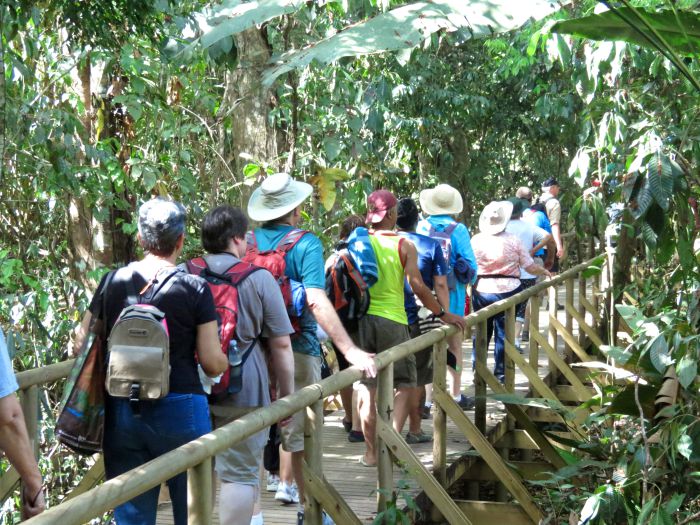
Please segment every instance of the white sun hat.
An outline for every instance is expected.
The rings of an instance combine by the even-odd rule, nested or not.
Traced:
[[[458,190],[447,184],[439,184],[434,188],[421,191],[420,196],[420,203],[423,212],[428,215],[450,215],[460,213],[463,208],[463,202],[462,197]]]
[[[285,215],[293,210],[307,199],[313,191],[313,187],[309,184],[292,179],[288,173],[277,173],[267,177],[252,194],[248,202],[247,211],[250,219],[261,222],[271,221]]]
[[[479,221],[479,228],[481,232],[486,234],[495,235],[505,230],[507,224],[510,219],[513,209],[513,204],[508,201],[493,201],[485,207],[480,216]]]

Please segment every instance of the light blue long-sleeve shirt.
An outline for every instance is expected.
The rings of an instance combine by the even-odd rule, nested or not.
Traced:
[[[454,266],[458,256],[464,258],[473,270],[474,280],[476,279],[477,267],[476,259],[471,244],[471,238],[468,230],[464,224],[458,223],[451,236],[451,248],[449,266],[451,270]],[[431,225],[435,230],[442,231],[448,226],[456,221],[448,215],[434,215],[420,221],[415,232],[425,235],[429,235]],[[465,311],[466,293],[466,286],[458,283],[456,287],[450,290],[450,312],[459,315],[464,315]]]

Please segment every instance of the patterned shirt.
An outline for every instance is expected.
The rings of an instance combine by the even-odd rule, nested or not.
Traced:
[[[478,278],[476,290],[485,293],[506,293],[515,290],[520,284],[520,268],[529,266],[533,264],[533,259],[517,237],[508,233],[502,232],[496,235],[491,235],[480,233],[474,236],[471,241],[478,266]],[[495,275],[512,276],[511,278],[505,277],[481,278],[485,275]]]

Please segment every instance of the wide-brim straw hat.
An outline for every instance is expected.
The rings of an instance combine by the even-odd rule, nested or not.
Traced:
[[[420,196],[420,203],[423,212],[428,215],[450,215],[460,213],[463,209],[463,202],[462,197],[458,190],[447,184],[439,184],[434,188],[421,191]]]
[[[295,180],[285,173],[277,173],[267,177],[252,194],[249,200],[247,209],[248,215],[252,220],[263,222],[270,221],[282,217],[293,210],[307,199],[313,191],[313,187],[309,184]]]
[[[513,208],[513,204],[508,201],[493,201],[486,206],[482,212],[479,219],[479,228],[481,232],[486,234],[495,235],[505,230],[507,224],[512,214]]]

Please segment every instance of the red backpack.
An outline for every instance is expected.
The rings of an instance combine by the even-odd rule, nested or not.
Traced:
[[[290,278],[285,274],[286,268],[285,256],[301,239],[309,231],[298,229],[292,229],[281,239],[275,249],[260,251],[253,231],[248,232],[246,237],[247,243],[247,249],[242,261],[267,269],[273,276],[279,285],[290,320],[296,333],[300,332],[299,317],[295,312],[292,294],[292,283]]]
[[[229,346],[235,335],[235,331],[238,319],[239,305],[238,285],[250,275],[261,268],[244,262],[237,262],[230,267],[222,274],[212,271],[203,257],[199,257],[186,262],[187,271],[204,279],[207,283],[212,293],[216,311],[219,337],[223,353],[229,357]],[[217,400],[229,394],[229,387],[231,383],[231,367],[230,365],[218,383],[212,386],[211,398]],[[249,348],[243,349],[241,367],[255,346],[256,340],[251,344]]]

